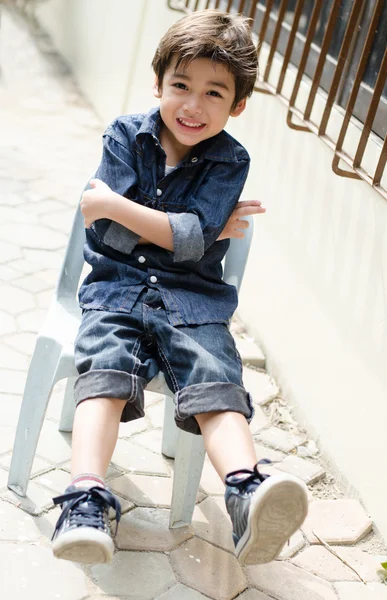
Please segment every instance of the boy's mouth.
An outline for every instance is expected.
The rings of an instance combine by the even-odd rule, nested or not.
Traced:
[[[180,128],[184,130],[185,131],[193,132],[197,132],[202,131],[206,124],[186,119],[181,118],[177,118],[176,120]]]

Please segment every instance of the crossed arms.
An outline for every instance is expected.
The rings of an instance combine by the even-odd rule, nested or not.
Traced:
[[[167,214],[163,212],[141,205],[124,197],[112,191],[108,185],[98,179],[94,179],[90,182],[91,188],[83,193],[80,205],[86,228],[90,227],[93,222],[99,219],[110,219],[129,229],[140,236],[139,243],[151,243],[174,252],[173,231]],[[266,211],[259,200],[240,201],[234,210],[217,240],[232,238],[244,238],[244,230],[248,228],[248,222],[242,219],[248,215],[261,214]]]

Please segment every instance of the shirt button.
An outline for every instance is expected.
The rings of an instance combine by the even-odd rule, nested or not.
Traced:
[[[138,262],[143,263],[145,263],[146,260],[144,256],[140,256],[138,259]]]
[[[157,277],[153,275],[150,278],[150,282],[155,284],[156,282],[157,284]]]
[[[194,163],[198,161],[198,158],[197,157],[193,157],[191,160],[192,163]]]
[[[162,194],[162,190],[161,189],[157,189],[156,193],[159,198]]]

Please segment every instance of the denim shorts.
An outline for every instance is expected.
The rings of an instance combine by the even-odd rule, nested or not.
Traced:
[[[176,425],[190,433],[201,434],[195,415],[215,411],[230,411],[242,413],[249,422],[253,415],[251,398],[244,388],[242,380],[242,363],[234,341],[226,324],[213,324],[182,326],[174,326],[169,323],[165,307],[157,288],[147,288],[141,293],[130,314],[97,310],[84,310],[75,346],[75,361],[79,374],[74,389],[76,404],[90,398],[109,397],[127,400],[120,420],[124,422],[144,417],[144,391],[149,381],[161,370],[168,386],[174,393]]]

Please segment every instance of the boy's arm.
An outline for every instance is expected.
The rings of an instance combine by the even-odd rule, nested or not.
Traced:
[[[231,165],[218,164],[208,172],[207,179],[201,187],[197,198],[190,199],[191,209],[184,213],[166,213],[140,205],[114,192],[100,180],[91,181],[92,188],[83,194],[81,205],[86,227],[90,227],[91,223],[99,219],[107,218],[120,224],[152,243],[174,252],[174,262],[199,261],[205,252],[220,236],[238,201],[248,173],[249,161],[243,160]]]
[[[84,218],[86,228],[90,227],[93,222],[99,219],[106,218],[116,222],[136,233],[136,234],[154,244],[171,251],[174,250],[172,230],[167,214],[162,212],[136,203],[114,192],[103,182],[97,179],[93,179],[90,183],[92,189],[88,190],[83,193],[81,201],[81,208]]]

